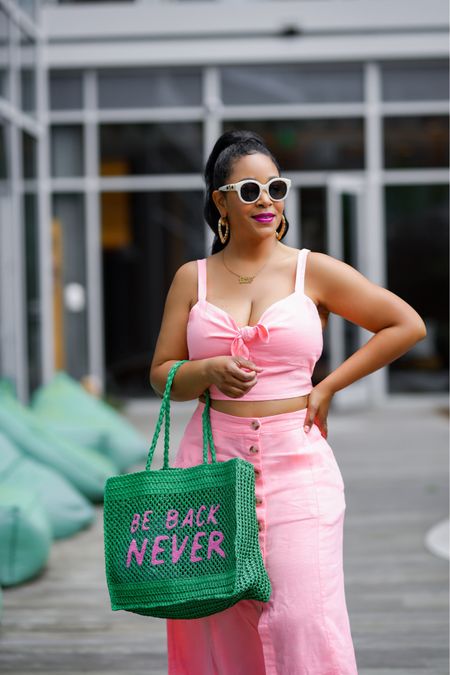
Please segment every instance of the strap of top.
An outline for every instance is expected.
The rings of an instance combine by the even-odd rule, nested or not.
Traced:
[[[206,271],[207,273],[206,266],[206,258],[197,260],[198,274],[198,301],[206,299],[206,284],[207,278]]]
[[[304,282],[306,263],[307,256],[310,249],[304,248],[299,251],[297,264],[296,277],[295,291],[298,291],[304,293]]]

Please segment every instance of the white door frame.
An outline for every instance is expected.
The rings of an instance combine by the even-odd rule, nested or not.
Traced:
[[[327,230],[328,254],[347,263],[367,277],[367,262],[368,254],[366,237],[367,231],[365,227],[366,201],[366,182],[363,177],[337,173],[329,175],[327,182]],[[345,331],[355,331],[356,350],[365,344],[372,334],[362,327],[351,324],[338,315],[330,313],[329,320],[330,371],[336,370],[351,354],[345,352]],[[364,377],[336,393],[332,403],[339,409],[362,408],[368,406],[372,399],[371,382],[370,377]],[[354,200],[353,224],[354,230],[351,240],[355,247],[352,251],[351,259],[345,260],[343,232],[344,225],[343,218],[342,199],[343,195],[350,195]]]

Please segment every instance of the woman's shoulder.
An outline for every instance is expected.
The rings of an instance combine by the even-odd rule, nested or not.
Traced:
[[[192,260],[181,265],[176,271],[172,281],[172,288],[176,291],[184,292],[189,295],[196,289],[197,285],[198,272],[197,271],[197,260]]]
[[[181,265],[177,270],[175,276],[179,276],[183,277],[190,276],[197,272],[197,260],[191,260]]]
[[[366,285],[368,281],[358,270],[340,259],[331,255],[317,251],[311,251],[308,255],[308,262],[306,270],[305,285],[308,287],[310,295],[314,295],[318,301],[323,306],[328,306],[330,300],[337,296],[350,295],[357,289],[360,284]]]
[[[177,304],[180,303],[184,304],[189,310],[194,303],[197,295],[198,278],[197,269],[197,261],[193,260],[182,264],[175,272],[168,294],[168,300]]]
[[[306,261],[306,275],[309,281],[310,286],[317,287],[323,284],[327,279],[335,277],[336,273],[339,274],[339,272],[343,263],[336,258],[320,251],[315,251],[308,249]]]
[[[346,268],[351,267],[341,260],[328,254],[318,251],[309,250],[308,257],[308,266],[310,270],[320,274],[328,274],[332,275],[341,272]]]

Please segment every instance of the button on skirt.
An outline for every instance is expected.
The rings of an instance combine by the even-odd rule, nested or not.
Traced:
[[[200,619],[167,619],[168,675],[358,675],[345,596],[343,564],[343,529],[345,510],[344,482],[332,449],[315,423],[307,434],[303,429],[306,409],[264,417],[240,417],[210,409],[211,424],[218,462],[239,456],[255,466],[256,508],[261,551],[272,586],[270,602],[243,600],[223,611]],[[202,414],[205,404],[200,401],[184,432],[173,466],[187,467],[202,463]]]

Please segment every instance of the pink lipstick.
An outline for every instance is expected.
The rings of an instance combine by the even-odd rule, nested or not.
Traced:
[[[252,217],[259,222],[261,222],[265,223],[270,222],[275,218],[275,214],[268,213],[263,213]]]

